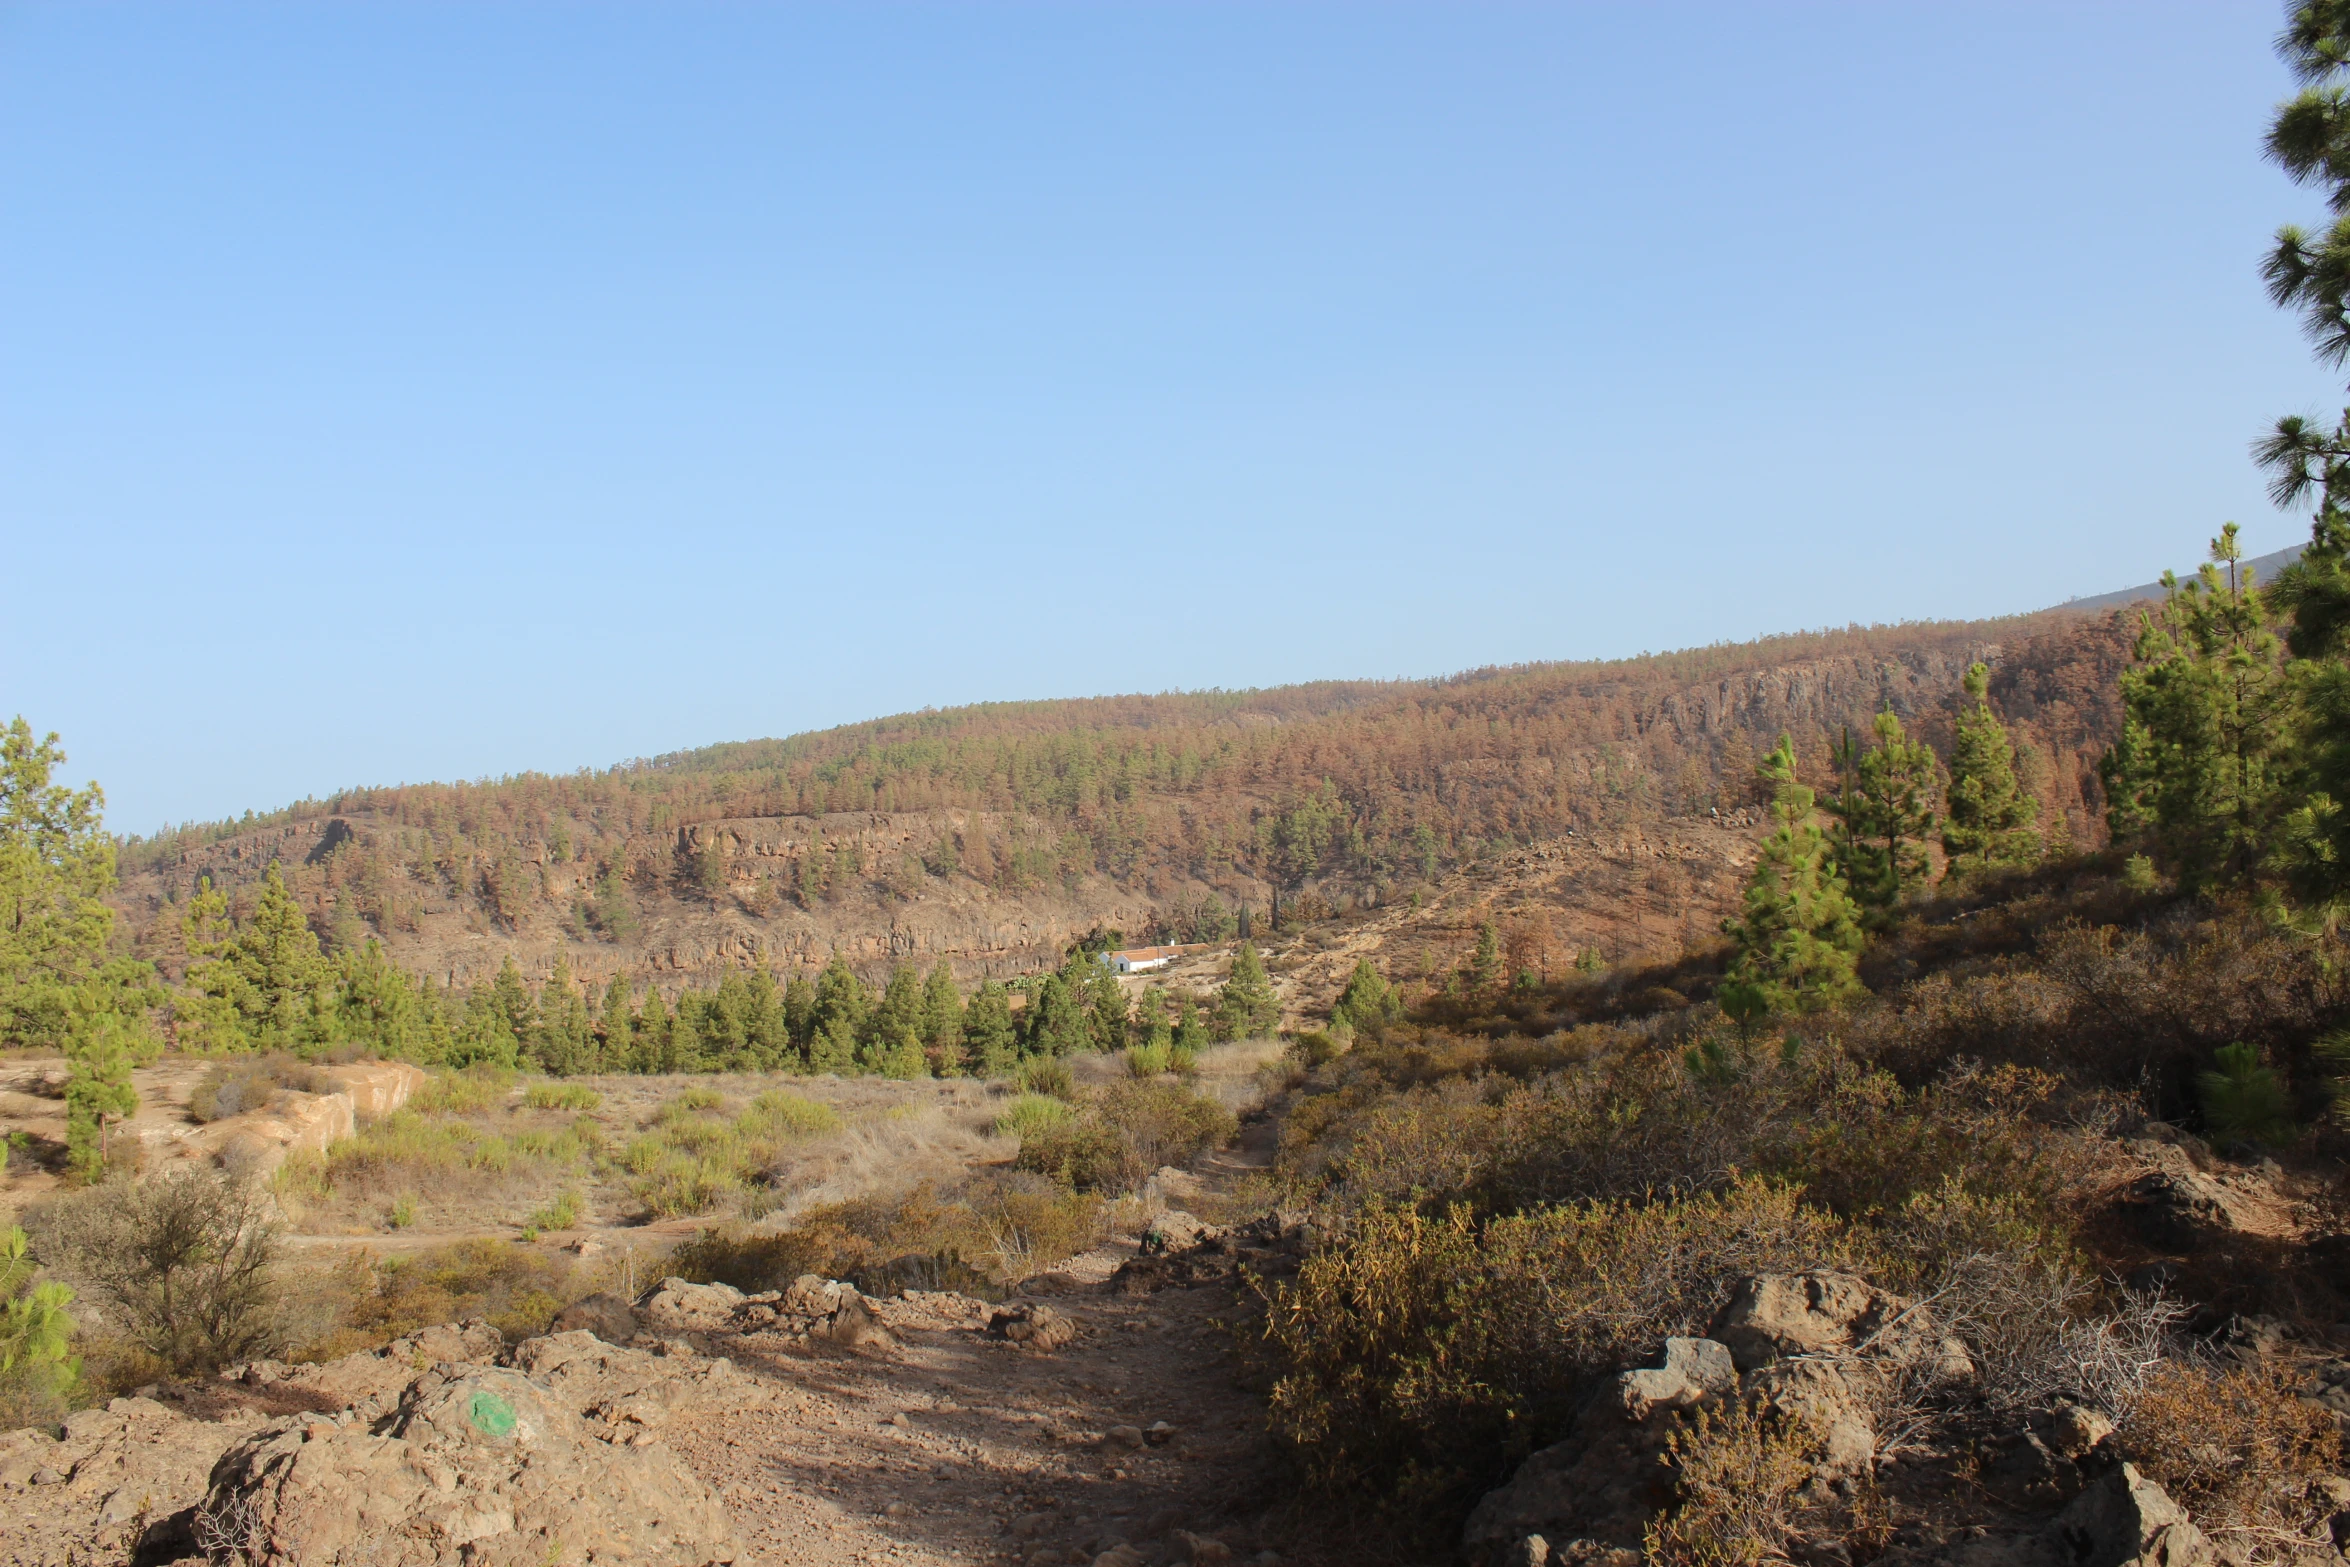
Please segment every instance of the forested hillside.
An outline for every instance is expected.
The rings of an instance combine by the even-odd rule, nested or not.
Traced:
[[[192,826],[123,845],[121,903],[135,949],[176,971],[184,903],[206,876],[242,911],[273,860],[330,946],[379,935],[400,963],[459,983],[493,973],[508,952],[542,975],[560,954],[579,975],[705,976],[765,959],[778,968],[820,966],[834,949],[876,975],[901,958],[946,956],[966,979],[1048,965],[1085,930],[1212,938],[1239,924],[1403,898],[1448,870],[1574,830],[1619,829],[1751,803],[1755,761],[1786,730],[1807,773],[1825,775],[1834,738],[1889,705],[1929,742],[1946,746],[1960,672],[1977,655],[1994,662],[1993,702],[2016,726],[2026,778],[2056,839],[2096,837],[2095,758],[2118,730],[2113,677],[2128,657],[2125,619],[2050,613],[2005,621],[1852,628],[1610,662],[1489,669],[1435,681],[1326,683],[1263,690],[1004,704],[905,715],[787,739],[725,744],[594,772],[349,791],[238,821]]]

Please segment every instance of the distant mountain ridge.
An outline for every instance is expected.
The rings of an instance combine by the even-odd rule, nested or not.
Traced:
[[[2069,600],[2060,607],[2069,610],[2095,610],[2120,607],[2131,603],[2163,598],[2164,590],[2158,581],[2094,596]],[[2243,564],[2254,572],[2256,582],[2273,581],[2278,572],[2298,559],[2305,546],[2296,545],[2247,561]]]

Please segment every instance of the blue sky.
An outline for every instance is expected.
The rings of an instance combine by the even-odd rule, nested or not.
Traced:
[[[1489,663],[1622,654],[1831,623],[2002,614],[2149,579],[2234,518],[2259,552],[2303,533],[2266,504],[2245,447],[2278,413],[2338,407],[2341,389],[2259,292],[2256,263],[2274,226],[2319,210],[2257,155],[2267,114],[2285,92],[2274,4],[2033,4],[1999,5],[53,5],[0,7],[0,537],[8,580],[0,707],[60,732],[127,832],[353,785],[558,769],[967,701],[1443,672]]]

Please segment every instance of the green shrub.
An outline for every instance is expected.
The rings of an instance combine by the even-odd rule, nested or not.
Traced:
[[[1207,1149],[1223,1144],[1238,1132],[1236,1118],[1224,1106],[1177,1083],[1135,1081],[1109,1085],[1089,1111],[1119,1131],[1133,1150],[1138,1167],[1136,1183],[1163,1165],[1183,1165]]]
[[[525,1104],[531,1109],[589,1111],[600,1108],[603,1096],[595,1090],[576,1083],[535,1083],[525,1093]]]
[[[993,1129],[997,1135],[1025,1139],[1047,1129],[1069,1123],[1076,1115],[1075,1109],[1063,1100],[1032,1093],[1022,1095],[1012,1101],[994,1120]]]
[[[1110,1085],[1089,1101],[1080,1114],[1056,1119],[1039,1104],[1027,1112],[1039,1121],[1025,1133],[1014,1167],[1050,1177],[1079,1191],[1129,1191],[1162,1165],[1186,1163],[1204,1149],[1230,1139],[1238,1125],[1229,1111],[1178,1083],[1138,1079]]]
[[[429,1326],[485,1316],[512,1341],[545,1332],[556,1312],[592,1290],[595,1282],[560,1252],[498,1240],[478,1238],[420,1252],[379,1258],[363,1252],[348,1254],[342,1262],[303,1281],[332,1320],[323,1333],[296,1352],[296,1359],[328,1360]]]
[[[1042,1175],[1080,1192],[1126,1190],[1138,1180],[1139,1164],[1130,1145],[1117,1129],[1088,1118],[1072,1117],[1057,1124],[1043,1126],[1024,1137],[1013,1167]]]
[[[279,1246],[278,1222],[266,1192],[227,1173],[187,1168],[140,1183],[95,1188],[47,1203],[31,1215],[38,1252],[54,1270],[81,1286],[128,1334],[176,1375],[206,1374],[233,1360],[267,1352],[281,1342],[283,1305],[274,1272]]]
[[[617,1161],[632,1176],[631,1191],[655,1216],[672,1217],[707,1212],[734,1198],[772,1167],[791,1143],[839,1129],[840,1117],[830,1107],[796,1094],[774,1090],[760,1095],[740,1115],[728,1120],[722,1113],[728,1101],[713,1092],[697,1089],[678,1096],[658,1111],[653,1129],[629,1142]]]
[[[1828,1449],[1821,1431],[1802,1417],[1775,1413],[1757,1398],[1711,1410],[1701,1408],[1668,1436],[1666,1457],[1676,1483],[1675,1505],[1649,1523],[1642,1555],[1653,1567],[1754,1567],[1790,1560],[1788,1551],[1816,1503],[1807,1504],[1806,1488]]]
[[[583,1201],[577,1189],[567,1189],[531,1215],[527,1225],[536,1230],[568,1230],[578,1224],[583,1208]]]
[[[829,1106],[797,1094],[781,1091],[768,1091],[753,1100],[741,1123],[747,1132],[761,1136],[801,1137],[819,1135],[838,1130],[842,1123],[838,1113]]]
[[[1065,1061],[1051,1056],[1032,1056],[1022,1062],[1018,1074],[1018,1083],[1025,1092],[1043,1095],[1067,1101],[1075,1099],[1075,1083],[1073,1073]]]

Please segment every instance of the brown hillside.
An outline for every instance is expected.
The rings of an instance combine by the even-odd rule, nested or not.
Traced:
[[[1599,840],[1619,845],[1747,805],[1753,761],[1781,730],[1794,734],[1807,774],[1824,779],[1835,734],[1887,705],[1946,746],[1960,673],[1977,656],[1995,662],[1994,699],[2015,729],[2053,837],[2096,839],[2095,759],[2117,727],[2112,675],[2128,655],[2124,619],[2051,613],[2006,621],[1844,629],[1604,663],[1499,668],[1428,682],[1319,684],[1260,691],[1007,704],[914,714],[783,740],[733,744],[577,775],[350,791],[269,814],[125,843],[121,903],[134,947],[178,969],[178,907],[204,876],[243,899],[275,859],[331,943],[380,936],[399,962],[459,982],[488,975],[507,953],[543,975],[561,951],[583,979],[623,972],[673,983],[764,960],[781,969],[820,963],[836,947],[868,972],[945,955],[967,979],[1045,966],[1086,930],[1214,935],[1219,909],[1265,921],[1278,899],[1293,917],[1384,909],[1391,934],[1422,927],[1399,909],[1459,869],[1495,866],[1535,845],[1572,858]],[[1543,896],[1602,946],[1667,947],[1726,913],[1735,877],[1650,872],[1640,871],[1637,909],[1613,878],[1566,877]]]

